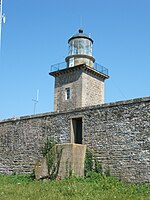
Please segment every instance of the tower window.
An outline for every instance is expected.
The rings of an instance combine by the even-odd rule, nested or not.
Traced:
[[[66,89],[65,99],[67,100],[71,98],[70,93],[70,88],[66,88]]]

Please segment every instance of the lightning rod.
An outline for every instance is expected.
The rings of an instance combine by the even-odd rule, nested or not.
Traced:
[[[3,13],[3,0],[0,0],[0,50],[1,50],[2,36],[2,24],[5,23],[6,19],[4,14]]]

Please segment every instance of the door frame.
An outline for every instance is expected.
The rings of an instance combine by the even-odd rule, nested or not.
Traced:
[[[84,144],[84,116],[82,115],[78,115],[76,116],[70,117],[70,131],[71,129],[70,134],[71,132],[70,137],[70,141],[71,143],[75,143],[75,139],[73,125],[73,120],[81,118],[82,120],[82,144]]]

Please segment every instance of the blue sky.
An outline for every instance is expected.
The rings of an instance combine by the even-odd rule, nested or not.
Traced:
[[[3,0],[3,12],[7,17],[6,22],[3,26],[2,35],[2,46],[0,60],[0,119],[34,114],[34,104],[32,100],[36,97],[36,90],[40,89],[39,101],[36,108],[36,113],[40,113],[53,111],[54,78],[49,76],[48,73],[52,64],[63,62],[68,53],[67,39],[77,32],[82,18],[84,31],[88,34],[90,33],[94,41],[93,52],[96,62],[108,68],[110,77],[105,83],[105,102],[111,102],[142,97],[150,95],[150,0],[75,0],[46,0],[42,1],[38,0]]]

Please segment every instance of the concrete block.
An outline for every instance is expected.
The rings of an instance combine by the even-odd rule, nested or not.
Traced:
[[[77,144],[69,143],[71,144],[67,143],[69,144],[57,144],[56,147],[56,153],[61,151],[62,149],[62,152],[59,169],[58,173],[58,177],[61,179],[62,179],[71,175],[80,176],[84,176],[84,163],[86,151],[86,145]]]

